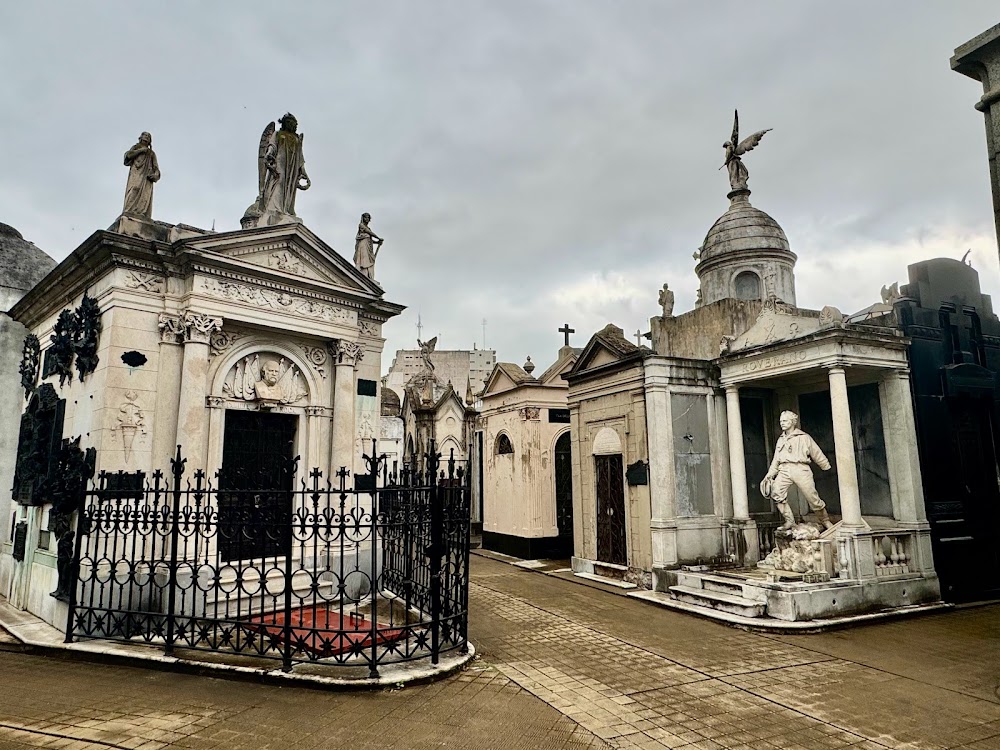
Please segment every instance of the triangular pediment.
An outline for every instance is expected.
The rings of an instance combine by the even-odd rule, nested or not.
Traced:
[[[794,339],[815,332],[822,324],[821,318],[802,315],[793,307],[771,298],[767,300],[753,325],[739,336],[723,336],[722,347],[723,354],[749,348]],[[836,321],[839,325],[841,317],[838,312]]]
[[[569,374],[576,374],[629,359],[643,356],[650,353],[648,349],[643,349],[632,344],[625,339],[620,328],[610,324],[594,335],[569,370]]]
[[[354,265],[302,224],[290,224],[272,227],[251,229],[225,233],[206,235],[186,240],[183,245],[188,249],[216,255],[249,271],[255,268],[266,269],[269,274],[348,289],[358,293],[382,295],[381,287],[358,271]]]
[[[571,350],[567,348],[565,353],[545,371],[539,379],[541,385],[552,386],[566,387],[567,383],[562,376],[572,370],[578,358],[581,351],[577,349]]]

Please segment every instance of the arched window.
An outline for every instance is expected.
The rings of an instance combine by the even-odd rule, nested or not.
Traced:
[[[747,300],[757,300],[761,299],[760,277],[755,273],[751,271],[744,271],[737,275],[734,282],[735,292],[736,299]]]
[[[509,437],[505,433],[501,433],[496,440],[496,453],[501,455],[514,453],[513,445]]]

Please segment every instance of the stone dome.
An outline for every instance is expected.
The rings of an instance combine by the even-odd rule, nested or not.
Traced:
[[[781,226],[769,214],[749,204],[749,189],[737,189],[729,194],[730,206],[708,231],[699,254],[699,261],[695,269],[701,283],[701,304],[710,304],[725,299],[762,300],[772,296],[788,304],[795,304],[794,266],[797,259]]]
[[[709,229],[702,246],[700,260],[705,261],[723,254],[747,251],[772,250],[790,252],[790,245],[782,228],[770,215],[750,204],[748,197],[742,199],[734,199],[729,208]]]
[[[27,241],[16,229],[4,223],[0,223],[0,310],[8,310],[57,265],[56,261],[31,242]]]

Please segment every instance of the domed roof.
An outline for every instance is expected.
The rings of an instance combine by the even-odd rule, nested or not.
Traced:
[[[381,400],[381,416],[400,417],[401,405],[399,396],[390,388],[383,386]]]
[[[32,243],[24,239],[20,232],[6,224],[0,222],[0,309],[7,310],[28,291],[38,283],[56,265],[56,261]]]
[[[748,193],[733,196],[730,207],[711,227],[704,240],[699,258],[702,262],[721,255],[746,251],[776,251],[791,252],[787,238],[782,228],[772,217],[749,204]]]

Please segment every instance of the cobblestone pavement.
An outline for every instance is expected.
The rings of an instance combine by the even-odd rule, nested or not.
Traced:
[[[471,634],[481,656],[470,670],[434,684],[373,693],[336,693],[276,687],[132,668],[89,664],[0,651],[0,748],[44,747],[95,750],[99,748],[308,748],[343,744],[355,748],[633,748],[874,749],[1000,748],[1000,607],[985,607],[813,636],[771,636],[751,634],[574,583],[478,557],[472,561]]]

